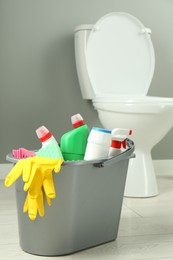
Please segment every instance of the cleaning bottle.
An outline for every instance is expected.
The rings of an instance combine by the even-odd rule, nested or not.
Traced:
[[[39,127],[37,130],[36,128],[36,133],[39,139],[42,144],[42,148],[56,140],[52,134],[45,126],[43,126]]]
[[[111,144],[112,136],[112,131],[107,129],[95,127],[93,127],[89,135],[86,149],[85,153],[84,160],[95,160],[99,159],[106,158],[108,157],[109,149]]]
[[[127,136],[131,135],[132,134],[132,130],[119,128],[116,128],[112,130],[112,138],[111,145],[109,151],[109,156],[115,156],[119,154],[125,150],[126,148],[126,142]]]
[[[52,134],[45,126],[40,126],[36,131],[36,133],[38,137],[42,144],[42,148],[37,151],[36,154],[38,156],[49,158],[61,158],[63,161],[64,159],[59,146],[55,138]]]
[[[60,143],[60,147],[65,161],[66,160],[83,160],[86,148],[88,136],[90,131],[88,127],[80,114],[76,114],[71,117],[71,121],[74,128],[70,131],[64,134],[61,138]]]

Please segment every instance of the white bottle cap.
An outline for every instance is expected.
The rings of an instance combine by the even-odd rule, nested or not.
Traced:
[[[71,119],[72,124],[74,128],[76,128],[85,124],[85,123],[81,115],[80,114],[76,114],[72,116]]]
[[[36,131],[36,133],[41,142],[43,142],[49,139],[52,135],[52,133],[44,126],[39,127]]]

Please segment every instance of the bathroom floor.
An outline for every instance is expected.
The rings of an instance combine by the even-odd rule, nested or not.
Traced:
[[[0,182],[0,260],[11,260],[9,259],[17,260],[57,259],[59,260],[64,259],[71,260],[82,259],[93,260],[97,259],[112,260],[168,260],[173,260],[173,173],[166,173],[163,175],[157,175],[157,177],[160,195],[152,198],[142,199],[124,198],[118,236],[117,240],[97,247],[79,252],[71,255],[60,257],[44,257],[36,256],[23,252],[19,246],[17,221],[15,199],[14,188],[8,189],[4,187],[2,179]]]

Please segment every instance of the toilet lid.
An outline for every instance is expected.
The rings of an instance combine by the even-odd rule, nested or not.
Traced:
[[[150,85],[153,76],[155,63],[154,49],[148,31],[149,29],[145,28],[143,24],[136,18],[126,13],[115,12],[117,13],[111,13],[102,17],[94,26],[89,36],[86,51],[86,63],[89,77],[95,93],[97,95],[108,93],[119,95],[146,95]]]

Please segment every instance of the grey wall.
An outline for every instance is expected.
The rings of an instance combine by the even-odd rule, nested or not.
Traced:
[[[96,111],[95,112],[90,102],[82,100],[79,88],[75,65],[73,31],[75,26],[84,23],[94,23],[103,15],[109,12],[116,11],[121,11],[128,12],[137,17],[144,23],[146,27],[150,27],[153,31],[152,38],[156,54],[156,67],[154,76],[149,93],[151,95],[166,96],[173,97],[173,36],[172,32],[173,24],[173,0],[167,0],[76,0],[0,0],[0,35],[1,39],[0,46],[0,156],[1,162],[5,162],[5,156],[14,148],[24,147],[30,149],[35,149],[41,146],[36,136],[35,132],[36,128],[42,125],[46,126],[51,130],[58,141],[63,133],[71,129],[70,116],[76,113],[80,112],[89,126],[100,126]],[[154,159],[173,159],[172,145],[173,141],[173,130],[153,149],[152,155]]]

